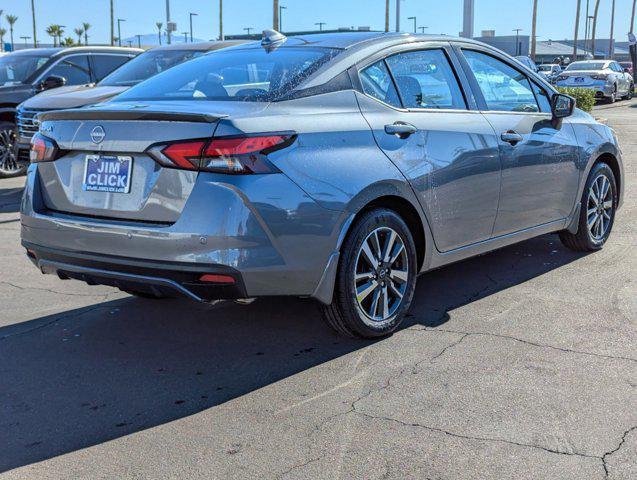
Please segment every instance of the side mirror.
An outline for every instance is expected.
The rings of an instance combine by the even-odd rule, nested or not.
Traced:
[[[560,119],[568,117],[572,115],[576,105],[576,102],[574,98],[567,95],[558,93],[553,95],[551,102],[552,115],[554,120]]]
[[[42,81],[39,86],[41,90],[47,90],[64,86],[66,84],[66,80],[64,77],[52,75]]]

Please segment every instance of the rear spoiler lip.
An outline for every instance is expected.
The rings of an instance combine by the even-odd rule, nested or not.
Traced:
[[[39,113],[37,117],[40,122],[62,120],[119,120],[142,121],[164,121],[183,122],[206,123],[215,123],[228,115],[217,115],[201,113],[189,113],[162,111],[134,110],[98,110],[70,109]]]

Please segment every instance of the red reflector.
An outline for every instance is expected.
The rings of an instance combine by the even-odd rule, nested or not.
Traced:
[[[200,281],[205,282],[215,283],[228,284],[235,284],[235,279],[231,276],[227,275],[215,274],[205,274],[200,277]]]
[[[280,144],[289,139],[289,135],[274,135],[272,136],[261,136],[242,138],[227,138],[213,139],[206,148],[204,155],[207,157],[216,157],[242,155],[258,152],[265,150]]]
[[[197,169],[203,148],[205,145],[205,141],[196,141],[192,142],[187,142],[170,144],[162,150],[162,154],[172,161],[178,167],[191,170]]]

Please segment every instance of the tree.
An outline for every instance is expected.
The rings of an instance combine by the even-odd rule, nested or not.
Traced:
[[[156,22],[156,26],[158,30],[158,35],[159,45],[162,45],[162,40],[161,35],[163,24],[163,22]]]
[[[9,25],[10,35],[11,45],[11,49],[13,52],[14,48],[14,34],[13,36],[14,30],[14,25],[18,19],[18,17],[13,15],[6,15],[6,18]]]
[[[221,41],[225,40],[223,28],[223,0],[219,0],[219,29],[220,31],[219,36],[219,40]]]
[[[31,0],[32,20],[33,38],[33,42],[34,48],[37,48],[38,44],[37,43],[37,35],[36,22],[35,7],[34,0]]]
[[[111,32],[110,36],[111,40],[111,46],[114,46],[115,42],[114,23],[114,9],[113,0],[110,0],[110,28]]]
[[[576,14],[575,23],[574,37],[573,56],[572,61],[576,61],[577,59],[578,43],[579,23],[581,7],[581,0],[577,0]]]
[[[537,16],[538,0],[534,0],[533,5],[532,23],[531,44],[531,57],[535,62],[536,52],[536,43],[537,37],[536,33],[537,21]]]
[[[7,32],[6,29],[0,27],[0,46],[5,44],[3,39]]]
[[[54,47],[57,47],[57,25],[54,25],[54,24],[47,27],[46,30],[47,35],[52,36],[53,40]]]
[[[631,58],[633,65],[633,77],[635,77],[635,73],[637,66],[637,45],[631,45],[629,51],[630,49]],[[630,22],[629,33],[634,34],[635,17],[637,6],[637,0],[633,0],[632,12]]]
[[[596,1],[593,18],[592,32],[591,39],[591,49],[593,57],[594,59],[595,55],[596,30],[599,8],[600,4],[600,0],[596,0]]]
[[[385,11],[385,32],[389,32],[390,12],[390,0],[386,0]]]
[[[84,33],[84,32],[83,28],[75,28],[74,31],[78,38],[78,45],[81,45],[82,43],[82,37]]]
[[[91,24],[86,22],[85,21],[82,25],[82,27],[84,31],[84,42],[87,47],[88,45],[88,31],[91,27]]]
[[[66,37],[64,40],[60,39],[60,46],[63,46],[70,47],[75,45],[75,42],[73,38],[71,37]]]
[[[58,42],[59,45],[62,46],[62,38],[65,32],[61,25],[56,25],[57,28]]]

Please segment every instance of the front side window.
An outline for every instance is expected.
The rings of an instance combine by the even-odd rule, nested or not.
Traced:
[[[451,66],[442,50],[437,49],[401,53],[388,58],[387,63],[396,81],[401,97],[406,108],[423,109],[466,109],[465,101]]]
[[[384,61],[379,61],[361,71],[360,77],[364,93],[392,106],[399,107],[401,106],[399,98],[393,81]]]
[[[76,55],[62,59],[46,73],[45,77],[52,76],[57,76],[65,78],[67,85],[79,85],[91,83],[88,55]]]
[[[471,50],[463,50],[464,55],[476,79],[485,101],[488,110],[497,111],[522,112],[538,112],[539,110],[531,85],[527,77],[522,73],[505,63],[491,56]]]
[[[339,49],[312,47],[281,47],[276,49],[254,48],[221,50],[178,65],[143,82],[118,96],[115,101],[189,100],[240,101],[268,102],[274,101],[298,86],[320,67],[340,53]]]

